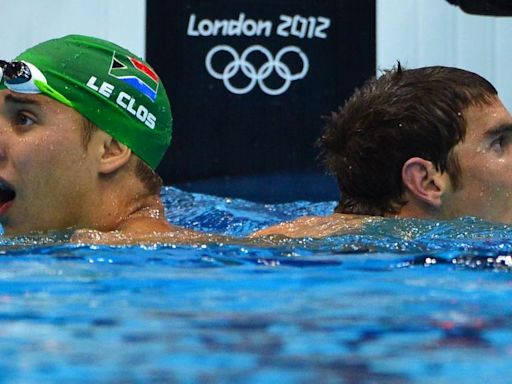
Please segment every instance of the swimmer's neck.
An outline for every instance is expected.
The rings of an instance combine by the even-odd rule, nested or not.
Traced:
[[[107,220],[108,225],[89,227],[85,229],[76,229],[69,240],[76,243],[121,245],[135,244],[178,243],[186,243],[209,242],[217,240],[189,229],[182,228],[171,225],[166,219],[164,208],[158,195],[141,197],[140,195],[129,203],[124,205],[122,209],[115,209],[117,220]]]
[[[167,232],[176,230],[176,227],[170,225],[165,216],[165,213],[163,205],[159,197],[154,195],[149,195],[132,203],[127,211],[128,213],[120,217],[113,230],[125,233],[156,232]]]

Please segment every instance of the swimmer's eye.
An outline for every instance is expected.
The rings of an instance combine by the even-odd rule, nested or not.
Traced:
[[[490,147],[493,150],[497,152],[501,152],[505,151],[510,144],[511,140],[510,135],[506,134],[502,134],[497,137],[491,142]]]
[[[18,126],[27,127],[31,126],[36,123],[36,119],[32,115],[27,112],[23,111],[19,111],[16,115],[15,120],[15,124]]]

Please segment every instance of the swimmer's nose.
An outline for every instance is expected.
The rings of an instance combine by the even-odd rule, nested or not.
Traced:
[[[3,142],[4,137],[5,133],[6,133],[10,130],[11,126],[10,124],[3,116],[0,116],[0,142]],[[0,114],[1,115],[1,112]]]
[[[6,140],[7,140],[6,136],[7,128],[6,130],[0,122],[0,161],[1,161],[7,158],[7,145]]]
[[[9,145],[8,142],[12,136],[12,127],[11,125],[3,115],[0,110],[0,160],[6,159],[7,155],[8,149],[7,149]]]

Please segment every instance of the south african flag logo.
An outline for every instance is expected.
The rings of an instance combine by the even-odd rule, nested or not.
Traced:
[[[109,75],[114,77],[128,84],[142,93],[154,102],[156,100],[159,82],[159,79],[156,73],[146,64],[135,58],[122,55],[114,52],[112,58],[112,62],[109,71]]]

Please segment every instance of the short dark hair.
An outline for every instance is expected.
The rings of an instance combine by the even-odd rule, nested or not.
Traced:
[[[321,155],[327,170],[337,178],[341,196],[335,212],[375,215],[383,215],[387,213],[397,213],[406,202],[403,198],[404,187],[401,175],[403,164],[409,159],[417,156],[430,161],[442,172],[446,171],[455,187],[459,186],[460,170],[458,160],[452,151],[453,147],[466,136],[466,123],[463,113],[470,106],[490,104],[498,93],[491,83],[475,73],[456,68],[437,66],[405,70],[399,64],[394,68],[383,72],[382,76],[370,79],[348,99],[344,105],[327,119],[326,129],[319,141],[322,151]]]
[[[141,180],[143,184],[150,194],[159,194],[161,188],[163,184],[161,177],[156,174],[144,161],[137,157],[137,161],[135,171],[136,176]],[[82,116],[82,129],[82,136],[84,148],[87,148],[88,145],[94,132],[99,129],[96,125],[86,118]]]

